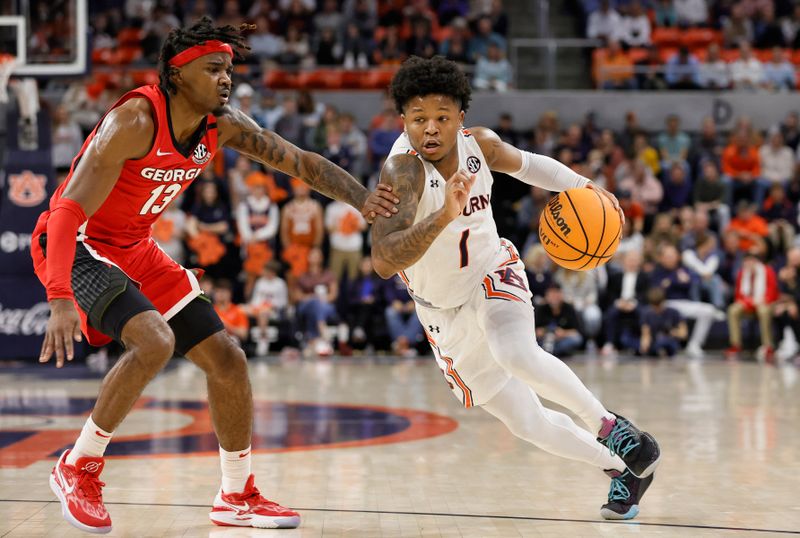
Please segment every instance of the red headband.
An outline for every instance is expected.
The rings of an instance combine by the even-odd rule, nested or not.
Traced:
[[[191,47],[174,56],[169,62],[170,66],[180,67],[202,56],[213,53],[220,52],[228,53],[233,59],[233,51],[230,45],[218,40],[209,40]]]

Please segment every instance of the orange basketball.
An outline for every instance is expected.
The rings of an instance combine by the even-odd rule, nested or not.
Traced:
[[[621,236],[621,222],[619,214],[607,197],[592,189],[586,188],[576,188],[559,193],[550,200],[541,214],[539,224],[539,235],[541,243],[553,261],[564,268],[581,271],[593,269],[607,262],[616,252]]]

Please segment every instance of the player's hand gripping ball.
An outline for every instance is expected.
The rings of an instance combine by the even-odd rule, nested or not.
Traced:
[[[582,188],[575,188],[557,194],[547,204],[541,214],[539,224],[539,238],[546,251],[553,261],[564,268],[581,271],[593,269],[608,262],[615,253],[619,245],[622,231],[622,220],[619,212],[614,206],[611,200],[596,189]]]

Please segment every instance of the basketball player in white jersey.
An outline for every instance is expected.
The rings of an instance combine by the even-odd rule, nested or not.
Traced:
[[[375,270],[385,279],[398,272],[407,285],[439,365],[453,391],[466,407],[480,406],[504,422],[513,434],[553,454],[587,463],[604,470],[612,478],[608,501],[600,511],[605,519],[631,519],[638,514],[638,502],[651,482],[661,454],[654,437],[607,410],[563,362],[542,349],[536,342],[533,309],[524,267],[513,244],[499,237],[490,204],[493,179],[490,171],[504,172],[521,181],[553,191],[584,187],[596,189],[618,205],[615,198],[557,161],[520,150],[501,141],[494,132],[484,127],[462,128],[471,93],[468,81],[456,64],[438,56],[426,61],[412,56],[392,79],[391,92],[406,129],[395,143],[381,173],[381,182],[390,184],[400,201],[397,216],[377,219],[372,229],[372,254]],[[567,415],[542,407],[539,397],[558,403],[575,413],[590,429],[582,429]]]

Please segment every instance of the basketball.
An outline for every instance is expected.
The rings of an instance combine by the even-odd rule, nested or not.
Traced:
[[[555,263],[565,268],[578,271],[591,270],[608,262],[617,250],[621,236],[621,223],[618,212],[608,198],[595,190],[587,188],[576,188],[559,193],[550,200],[541,214],[539,224],[539,236],[544,249]]]

